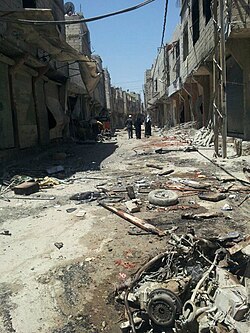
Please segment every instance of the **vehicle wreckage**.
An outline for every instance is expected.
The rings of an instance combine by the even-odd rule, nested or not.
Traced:
[[[166,332],[189,333],[204,333],[211,332],[222,333],[231,332],[245,333],[250,332],[250,313],[249,309],[250,299],[250,237],[242,238],[240,234],[235,232],[220,238],[207,239],[196,237],[192,229],[189,233],[180,237],[175,234],[171,234],[170,246],[169,250],[156,256],[140,268],[131,279],[129,279],[117,288],[116,300],[123,303],[125,307],[127,320],[120,325],[122,333],[155,333]]]

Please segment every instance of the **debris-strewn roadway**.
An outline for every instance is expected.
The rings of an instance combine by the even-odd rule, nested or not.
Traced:
[[[217,159],[218,164],[244,182],[240,182],[192,149],[183,149],[190,144],[188,136],[180,133],[174,136],[160,136],[155,132],[153,137],[140,140],[133,139],[128,140],[125,131],[119,131],[116,137],[103,143],[92,144],[77,144],[69,143],[58,146],[53,146],[45,152],[26,156],[6,166],[2,173],[3,184],[0,195],[0,236],[1,248],[0,301],[0,333],[7,333],[73,333],[120,332],[119,326],[125,319],[123,306],[115,302],[115,289],[150,258],[166,250],[171,231],[181,235],[194,227],[197,236],[214,236],[223,235],[231,231],[236,231],[243,235],[250,231],[248,216],[250,200],[246,199],[249,192],[249,184],[243,169],[249,162],[249,155],[225,161]],[[107,205],[127,212],[131,215],[163,231],[163,235],[158,235],[138,227],[99,205],[99,199]],[[16,194],[11,190],[15,174],[25,180],[32,179],[40,183],[40,191],[26,196]],[[148,193],[155,189],[170,190],[178,195],[178,201],[169,206],[160,206],[148,201]],[[212,159],[214,151],[210,148],[203,148],[201,153]],[[136,199],[132,201],[128,194],[128,186],[133,186]]]

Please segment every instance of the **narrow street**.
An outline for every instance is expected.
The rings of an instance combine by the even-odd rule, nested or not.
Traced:
[[[183,151],[190,143],[191,131],[162,132],[153,128],[153,137],[127,140],[127,133],[123,130],[116,132],[117,136],[103,142],[92,144],[81,144],[69,143],[51,146],[48,150],[22,157],[6,166],[3,178],[10,181],[14,175],[27,176],[46,180],[48,168],[61,166],[63,170],[49,179],[58,181],[49,187],[41,187],[40,191],[26,196],[17,195],[12,191],[6,191],[0,202],[1,260],[0,293],[0,333],[7,333],[74,333],[120,332],[119,325],[124,319],[124,307],[115,301],[115,289],[141,267],[147,260],[167,249],[171,232],[181,235],[193,227],[197,236],[213,237],[233,232],[238,232],[243,235],[250,232],[249,218],[250,199],[239,205],[249,192],[249,182],[242,170],[250,161],[249,155],[225,160],[217,159],[216,163],[244,182],[239,182],[196,151]],[[106,195],[107,204],[126,210],[125,202],[129,200],[126,186],[133,186],[141,211],[131,214],[145,220],[166,233],[164,237],[145,232],[99,205],[100,196]],[[178,195],[179,203],[165,208],[148,203],[148,194],[152,189],[171,189]],[[214,202],[199,199],[198,194],[202,190],[207,189],[225,194],[225,200]],[[90,200],[79,201],[70,199],[74,194],[88,192],[94,192]],[[200,152],[213,161],[213,148],[203,148]],[[190,214],[213,213],[215,217],[197,219]],[[201,189],[194,188],[194,184],[201,184]]]

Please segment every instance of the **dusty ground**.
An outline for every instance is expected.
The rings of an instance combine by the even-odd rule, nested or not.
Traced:
[[[119,132],[117,137],[108,142],[91,145],[78,145],[68,144],[52,147],[45,152],[28,156],[5,167],[2,173],[4,177],[22,174],[41,177],[46,175],[46,167],[59,164],[64,166],[66,174],[61,184],[26,197],[15,196],[11,191],[4,197],[10,201],[0,199],[0,233],[7,229],[12,235],[0,235],[1,248],[0,303],[0,333],[16,332],[21,333],[75,333],[119,332],[119,323],[124,317],[123,308],[114,303],[114,287],[139,268],[145,260],[166,248],[168,236],[162,238],[152,235],[130,235],[140,230],[101,207],[96,201],[81,204],[68,198],[76,192],[96,191],[98,186],[126,197],[125,187],[141,180],[150,183],[151,188],[164,187],[169,179],[175,177],[188,178],[208,183],[213,187],[223,188],[230,183],[217,179],[228,175],[196,152],[171,152],[159,155],[154,150],[160,147],[183,147],[185,143],[176,142],[174,146],[163,138],[156,136],[149,139],[135,140],[127,140],[126,132]],[[137,194],[142,202],[142,210],[136,216],[148,219],[151,223],[164,230],[170,230],[174,225],[178,227],[177,233],[182,234],[192,225],[198,235],[210,236],[237,230],[243,233],[248,233],[250,228],[248,214],[250,205],[248,200],[238,208],[238,205],[249,191],[248,187],[243,188],[239,182],[230,182],[239,187],[228,193],[226,200],[216,203],[199,200],[197,194],[177,192],[181,195],[179,205],[167,210],[161,209],[148,205],[146,192]],[[193,212],[220,211],[226,202],[234,209],[224,213],[224,217],[198,221],[181,219],[181,214]],[[238,177],[245,179],[241,167],[249,162],[249,156],[224,161],[218,160],[219,164]],[[165,169],[172,168],[176,171],[168,176],[158,176],[159,170],[147,167],[146,163],[161,165]],[[58,161],[52,160],[55,152],[63,152],[68,155],[65,159]],[[213,152],[210,148],[201,152],[212,159]],[[121,266],[122,261],[130,263],[131,269]],[[53,244],[62,241],[63,246],[60,250]],[[85,211],[86,215],[82,217],[77,216],[79,212]],[[117,207],[124,208],[123,201]],[[76,210],[67,212],[70,207]]]

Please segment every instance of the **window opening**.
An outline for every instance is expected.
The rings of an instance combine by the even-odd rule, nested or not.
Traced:
[[[199,1],[197,0],[193,0],[192,7],[192,20],[193,38],[193,45],[195,45],[195,44],[199,38],[200,33],[199,20],[200,22],[199,13]]]
[[[205,17],[205,23],[207,24],[211,18],[212,16],[211,8],[212,2],[212,0],[203,0],[203,14]]]
[[[23,8],[36,8],[36,0],[22,0],[23,6]]]
[[[189,48],[188,33],[188,24],[186,24],[183,31],[183,61],[185,61],[187,57],[189,52]]]

